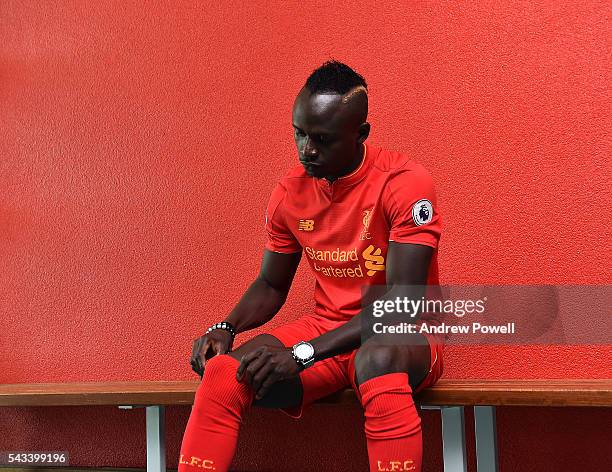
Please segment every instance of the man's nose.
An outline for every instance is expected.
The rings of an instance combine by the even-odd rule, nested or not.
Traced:
[[[304,157],[313,158],[314,158],[318,155],[318,151],[313,145],[312,140],[308,137],[306,137],[306,138],[303,150]]]

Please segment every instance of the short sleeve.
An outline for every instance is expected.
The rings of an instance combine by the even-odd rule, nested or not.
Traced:
[[[398,170],[388,179],[383,200],[386,214],[390,224],[389,240],[401,243],[410,243],[426,245],[437,248],[441,232],[441,219],[439,214],[433,181],[430,175],[421,165],[412,163],[412,167]]]
[[[286,193],[286,189],[281,184],[277,184],[271,195],[267,206],[265,218],[265,225],[267,236],[265,247],[270,251],[282,253],[292,253],[299,252],[303,249],[288,228],[285,219],[283,204]]]

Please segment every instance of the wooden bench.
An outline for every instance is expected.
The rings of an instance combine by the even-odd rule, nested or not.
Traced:
[[[444,472],[467,472],[465,440],[464,406],[474,406],[477,466],[479,472],[498,471],[496,436],[495,406],[546,406],[609,407],[612,402],[612,380],[451,380],[442,379],[434,386],[414,398],[421,409],[437,409],[441,410],[444,465]],[[147,472],[165,472],[165,405],[192,405],[199,381],[130,381],[124,382],[14,384],[0,385],[0,406],[84,406],[115,405],[123,409],[146,407]],[[356,403],[357,398],[352,390],[347,389],[319,401],[326,404]]]

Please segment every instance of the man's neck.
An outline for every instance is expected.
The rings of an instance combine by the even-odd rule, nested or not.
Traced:
[[[337,176],[325,177],[325,179],[332,183],[339,178],[348,175],[352,173],[361,165],[362,161],[365,157],[364,149],[365,149],[364,145],[362,142],[358,147],[354,157],[353,161],[350,166],[339,175]]]

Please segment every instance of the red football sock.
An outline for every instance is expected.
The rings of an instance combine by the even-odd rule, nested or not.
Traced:
[[[178,467],[178,472],[189,472],[213,470],[220,472],[228,471],[235,452],[239,429],[244,412],[252,403],[254,392],[250,386],[236,380],[236,372],[240,362],[229,355],[218,355],[206,361],[203,379],[196,392],[195,399],[182,441]]]
[[[392,373],[372,378],[359,385],[362,403],[365,411],[365,430],[370,468],[370,472],[391,471],[409,471],[420,472],[422,461],[422,442],[421,421],[412,398],[412,391],[409,385],[407,373]]]

